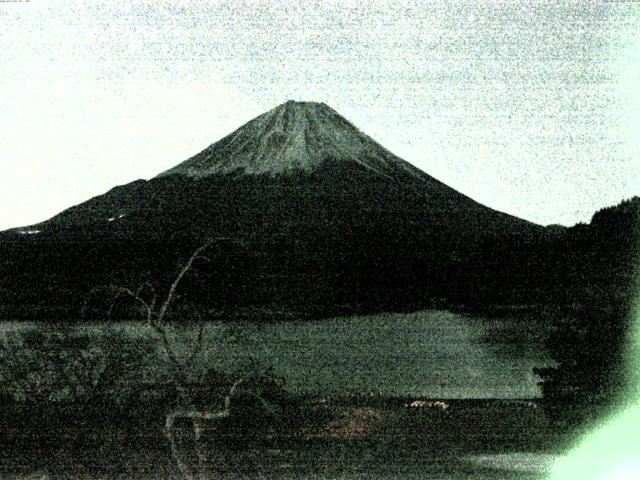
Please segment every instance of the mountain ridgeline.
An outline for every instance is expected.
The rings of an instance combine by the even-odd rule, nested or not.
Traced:
[[[106,308],[100,293],[117,286],[130,288],[148,282],[165,289],[179,265],[196,247],[213,240],[205,261],[198,262],[182,286],[181,305],[193,305],[212,316],[265,318],[298,315],[311,317],[388,310],[407,310],[432,306],[518,304],[548,301],[551,294],[565,298],[558,286],[579,292],[582,286],[607,278],[610,268],[594,273],[587,264],[585,255],[607,255],[607,247],[598,254],[599,235],[561,228],[546,228],[483,206],[449,187],[386,150],[329,107],[321,103],[287,102],[260,116],[189,159],[151,179],[134,181],[66,210],[42,223],[0,233],[0,315],[4,318],[76,318],[83,308],[97,315]],[[631,274],[624,265],[616,273],[620,285],[626,285]],[[578,254],[572,242],[584,242]],[[595,225],[580,227],[590,231],[599,227]]]

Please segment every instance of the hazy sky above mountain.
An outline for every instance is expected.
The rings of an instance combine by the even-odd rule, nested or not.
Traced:
[[[543,2],[317,2],[43,1],[0,4],[0,229],[34,223],[119,184],[156,175],[197,152],[255,116],[288,99],[324,101],[394,153],[485,205],[543,224],[587,221],[595,210],[640,192],[640,3],[611,1]]]

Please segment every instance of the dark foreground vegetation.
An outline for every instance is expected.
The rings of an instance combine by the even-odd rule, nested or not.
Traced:
[[[436,475],[440,478],[543,478],[548,453],[558,452],[560,439],[549,427],[542,411],[525,402],[491,401],[449,401],[448,413],[427,408],[414,410],[404,407],[404,399],[352,398],[330,399],[291,398],[276,412],[254,424],[257,412],[238,409],[227,421],[207,426],[205,438],[208,459],[205,470],[207,478],[369,478],[422,478],[426,475]],[[125,408],[107,404],[6,404],[3,409],[0,466],[4,478],[47,471],[48,478],[182,478],[172,459],[171,451],[162,433],[164,420],[162,413],[171,409],[167,403],[128,404]],[[179,443],[187,461],[197,463],[190,426],[180,424],[178,428]],[[538,459],[529,469],[523,469],[516,455],[525,451]],[[515,455],[510,464],[474,463],[473,459],[509,457]],[[254,420],[246,424],[247,415]]]
[[[637,277],[640,264],[640,197],[635,197],[618,205],[597,212],[589,225],[580,224],[568,230],[549,255],[557,255],[556,260],[565,272],[556,286],[557,294],[550,299],[557,305],[554,321],[555,330],[546,342],[551,357],[559,364],[554,368],[535,369],[540,378],[546,409],[553,421],[567,428],[584,428],[606,415],[637,399],[631,395],[631,370],[629,354],[636,330],[634,323],[640,320],[636,306],[638,290]],[[566,296],[565,302],[558,301],[560,296]],[[569,259],[561,260],[562,254]]]

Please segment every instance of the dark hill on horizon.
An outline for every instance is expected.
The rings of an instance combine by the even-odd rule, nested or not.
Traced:
[[[0,282],[2,318],[29,318],[41,311],[52,317],[73,318],[94,290],[114,285],[134,287],[146,279],[164,286],[174,274],[179,261],[209,239],[215,239],[207,262],[200,262],[184,287],[184,302],[232,316],[248,312],[276,312],[313,316],[452,305],[458,303],[526,303],[543,296],[547,283],[543,247],[564,234],[562,229],[542,227],[484,206],[449,187],[386,150],[329,107],[320,103],[290,101],[266,112],[189,159],[147,181],[139,180],[113,189],[41,223],[0,233],[0,265],[4,273]]]

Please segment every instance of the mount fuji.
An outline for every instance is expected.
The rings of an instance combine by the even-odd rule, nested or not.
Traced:
[[[528,261],[517,252],[548,234],[548,229],[479,204],[391,153],[324,103],[288,101],[261,115],[199,153],[151,179],[133,181],[64,211],[44,222],[0,233],[0,265],[6,273],[1,281],[3,316],[18,317],[55,304],[61,317],[73,316],[92,290],[107,285],[134,285],[146,278],[162,284],[170,279],[179,261],[204,242],[214,240],[210,262],[199,266],[186,288],[188,300],[213,312],[292,312],[312,315],[411,308],[440,302],[467,301],[489,295],[511,295],[520,273],[515,273],[508,267]]]

